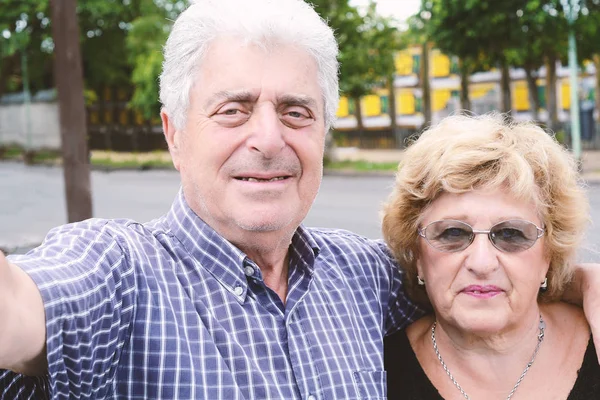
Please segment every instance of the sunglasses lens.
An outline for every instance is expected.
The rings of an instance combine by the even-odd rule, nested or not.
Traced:
[[[534,245],[538,238],[538,229],[534,223],[522,220],[511,220],[499,223],[491,228],[490,237],[495,246],[499,249],[506,252],[518,252],[526,250]]]
[[[499,223],[493,226],[489,232],[489,238],[497,249],[509,253],[513,253],[523,251],[532,247],[543,232],[534,223],[523,220],[507,220]],[[439,220],[427,225],[420,233],[427,241],[432,246],[440,251],[449,252],[455,252],[463,250],[469,246],[472,242],[475,234],[471,226],[463,222],[455,220]],[[477,231],[477,233],[487,233],[488,231]]]
[[[469,246],[473,237],[473,232],[471,227],[463,222],[452,220],[441,220],[432,223],[425,228],[424,234],[427,241],[436,249],[446,252],[454,252],[462,250]]]

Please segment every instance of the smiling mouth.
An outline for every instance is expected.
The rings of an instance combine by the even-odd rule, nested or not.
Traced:
[[[282,176],[278,177],[275,177],[268,179],[249,177],[236,177],[235,179],[242,181],[253,182],[274,182],[284,180],[289,178],[289,176]]]
[[[485,289],[481,290],[468,290],[464,291],[467,293],[471,293],[478,294],[496,292],[500,292],[500,290],[498,289]]]
[[[472,285],[463,289],[462,292],[466,294],[477,296],[482,296],[495,295],[503,292],[503,290],[493,285],[486,285],[482,286],[478,285]]]

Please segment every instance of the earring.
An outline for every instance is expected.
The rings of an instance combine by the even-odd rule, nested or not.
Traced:
[[[540,287],[540,291],[543,292],[547,291],[548,285],[547,278],[546,276],[544,280],[541,284]]]
[[[417,282],[419,286],[425,286],[425,282],[421,277],[417,275]]]

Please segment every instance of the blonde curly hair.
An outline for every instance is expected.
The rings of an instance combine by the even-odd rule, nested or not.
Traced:
[[[533,123],[517,123],[500,114],[494,113],[480,116],[455,115],[446,118],[437,125],[427,130],[407,149],[399,166],[394,189],[383,208],[383,236],[405,273],[405,287],[410,297],[424,304],[430,304],[425,292],[416,288],[416,261],[419,257],[418,230],[423,211],[443,193],[463,193],[477,189],[492,190],[497,189],[508,190],[515,198],[533,202],[545,227],[545,255],[551,261],[548,273],[548,289],[540,298],[548,301],[559,299],[573,274],[572,264],[589,219],[589,206],[578,171],[578,165],[572,156],[550,135]]]

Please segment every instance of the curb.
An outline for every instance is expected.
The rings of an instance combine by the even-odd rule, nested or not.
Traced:
[[[125,166],[117,167],[98,165],[90,164],[90,170],[93,171],[109,172],[122,171],[148,171],[152,170],[161,171],[176,171],[174,167],[160,167],[148,165],[132,166]],[[31,164],[26,164],[27,167],[51,167],[62,168],[62,163],[58,162],[50,161],[42,161]],[[0,159],[0,163],[6,162],[9,163],[15,163],[24,164],[22,160],[16,159]]]
[[[349,169],[334,169],[324,168],[323,173],[324,176],[329,176],[352,177],[363,177],[367,176],[378,177],[394,177],[397,171],[379,171],[375,170],[371,171],[360,171]]]
[[[600,175],[589,175],[591,176],[582,175],[582,178],[585,183],[589,185],[596,185],[600,184]]]
[[[394,177],[397,171],[387,171],[375,170],[371,171],[365,170],[339,169],[323,168],[323,176],[359,177],[371,176],[376,177]],[[127,166],[123,167],[113,167],[97,165],[90,165],[90,170],[109,173],[119,171],[177,171],[172,167],[165,167],[145,166],[131,167]],[[600,184],[600,172],[595,172],[585,173],[581,175],[582,179],[588,184]],[[62,167],[61,163],[51,162],[39,162],[27,166],[34,167]],[[4,160],[0,160],[0,162],[14,162],[23,163],[19,160],[8,159]]]
[[[39,246],[42,243],[26,243],[28,244],[24,244],[15,246],[4,246],[0,244],[0,252],[5,253],[3,254],[7,256],[13,254],[24,254],[33,249]]]
[[[148,171],[176,171],[175,167],[159,167],[144,165],[136,167],[131,166],[117,167],[113,167],[98,165],[90,165],[90,171],[96,171],[105,172],[107,173],[121,171],[139,171],[143,172]]]

